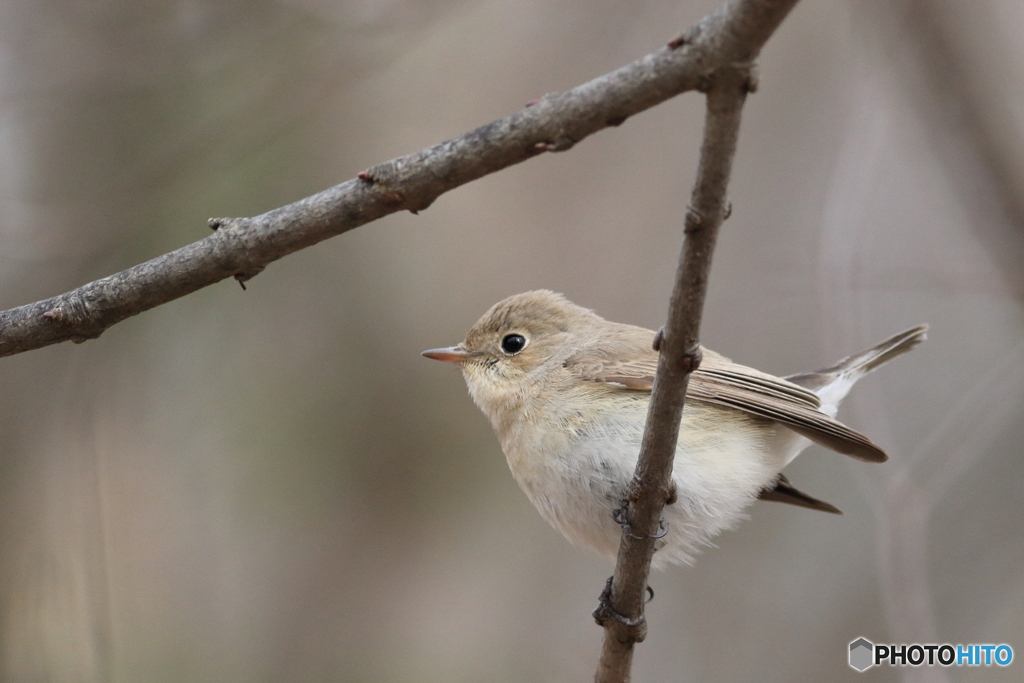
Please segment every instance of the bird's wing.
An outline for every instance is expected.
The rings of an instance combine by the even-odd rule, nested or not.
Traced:
[[[780,422],[799,434],[830,449],[865,461],[880,462],[887,460],[886,454],[866,437],[819,411],[820,401],[813,392],[783,379],[734,363],[727,358],[707,349],[703,349],[703,359],[700,367],[690,375],[687,397],[732,408]],[[635,344],[589,347],[565,361],[564,367],[585,380],[611,384],[634,390],[651,391],[659,355],[649,347]]]

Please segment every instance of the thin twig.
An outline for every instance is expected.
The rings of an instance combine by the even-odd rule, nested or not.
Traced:
[[[699,333],[712,256],[718,230],[729,210],[725,195],[738,136],[741,111],[747,93],[753,89],[752,63],[733,63],[709,80],[705,131],[697,177],[685,223],[686,234],[666,324],[656,341],[660,356],[636,472],[626,502],[629,525],[624,528],[613,579],[607,591],[608,611],[616,617],[604,619],[605,639],[595,678],[598,683],[623,683],[630,679],[633,645],[645,638],[644,596],[664,505],[674,497],[671,473],[689,374],[700,364]],[[761,17],[768,29],[762,35],[766,41],[795,3],[775,3],[774,13]],[[761,47],[760,43],[751,49],[751,61]],[[640,536],[634,530],[647,530]]]
[[[618,125],[631,116],[683,92],[704,87],[709,76],[728,64],[749,62],[795,0],[733,0],[658,51],[571,90],[544,97],[516,113],[425,150],[381,164],[340,185],[253,218],[211,219],[214,234],[177,250],[55,297],[0,312],[0,357],[69,340],[79,342],[96,337],[120,321],[230,277],[244,283],[277,259],[397,211],[422,211],[440,195],[456,187],[548,151],[562,151],[605,127]]]
[[[750,84],[750,67],[729,68],[717,75],[707,96],[706,124],[697,179],[685,222],[685,239],[666,324],[659,336],[661,350],[638,464],[625,504],[630,522],[622,537],[610,593],[610,608],[626,619],[604,618],[605,637],[595,681],[601,683],[628,681],[634,643],[643,640],[646,630],[643,614],[644,596],[663,506],[672,498],[671,475],[688,376],[700,364],[699,331],[712,255],[719,227],[727,214],[726,190],[738,134],[742,106]]]
[[[598,683],[618,683],[629,681],[634,645],[645,637],[644,598],[656,540],[661,534],[661,510],[675,495],[671,482],[671,473],[689,374],[700,364],[699,333],[712,255],[719,227],[729,212],[726,193],[739,130],[742,107],[747,93],[753,89],[752,63],[733,63],[708,80],[706,125],[697,177],[685,223],[685,239],[666,324],[656,341],[660,354],[639,460],[624,506],[629,522],[624,527],[613,580],[602,598],[603,604],[595,614],[605,628],[604,643],[595,678]],[[775,14],[763,17],[770,29],[763,34],[766,39],[795,3],[775,3]],[[759,44],[751,50],[751,60],[760,48]]]

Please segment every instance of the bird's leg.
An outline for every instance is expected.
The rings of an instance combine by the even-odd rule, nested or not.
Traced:
[[[621,623],[630,628],[643,630],[645,627],[645,618],[642,613],[637,619],[630,619],[624,616],[613,608],[611,604],[611,593],[614,576],[608,578],[604,588],[599,597],[599,605],[593,610],[592,615],[598,625],[603,626],[609,620],[613,619]],[[653,590],[648,587],[648,590],[653,599]]]

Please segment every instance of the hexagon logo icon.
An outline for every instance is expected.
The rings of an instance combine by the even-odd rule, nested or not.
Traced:
[[[861,637],[849,643],[849,665],[860,672],[862,672],[874,665],[873,656],[874,644],[862,637]]]

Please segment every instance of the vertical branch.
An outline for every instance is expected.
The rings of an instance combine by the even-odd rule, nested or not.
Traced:
[[[628,682],[634,645],[645,637],[644,596],[656,539],[662,531],[661,513],[665,504],[674,498],[671,476],[680,422],[689,375],[700,364],[699,332],[712,256],[719,227],[728,214],[726,192],[737,141],[742,107],[747,93],[754,89],[750,65],[735,65],[717,72],[708,83],[705,130],[697,176],[685,222],[685,238],[666,324],[654,342],[660,355],[638,464],[624,506],[626,519],[614,574],[594,615],[605,628],[604,643],[595,679],[599,683]]]

